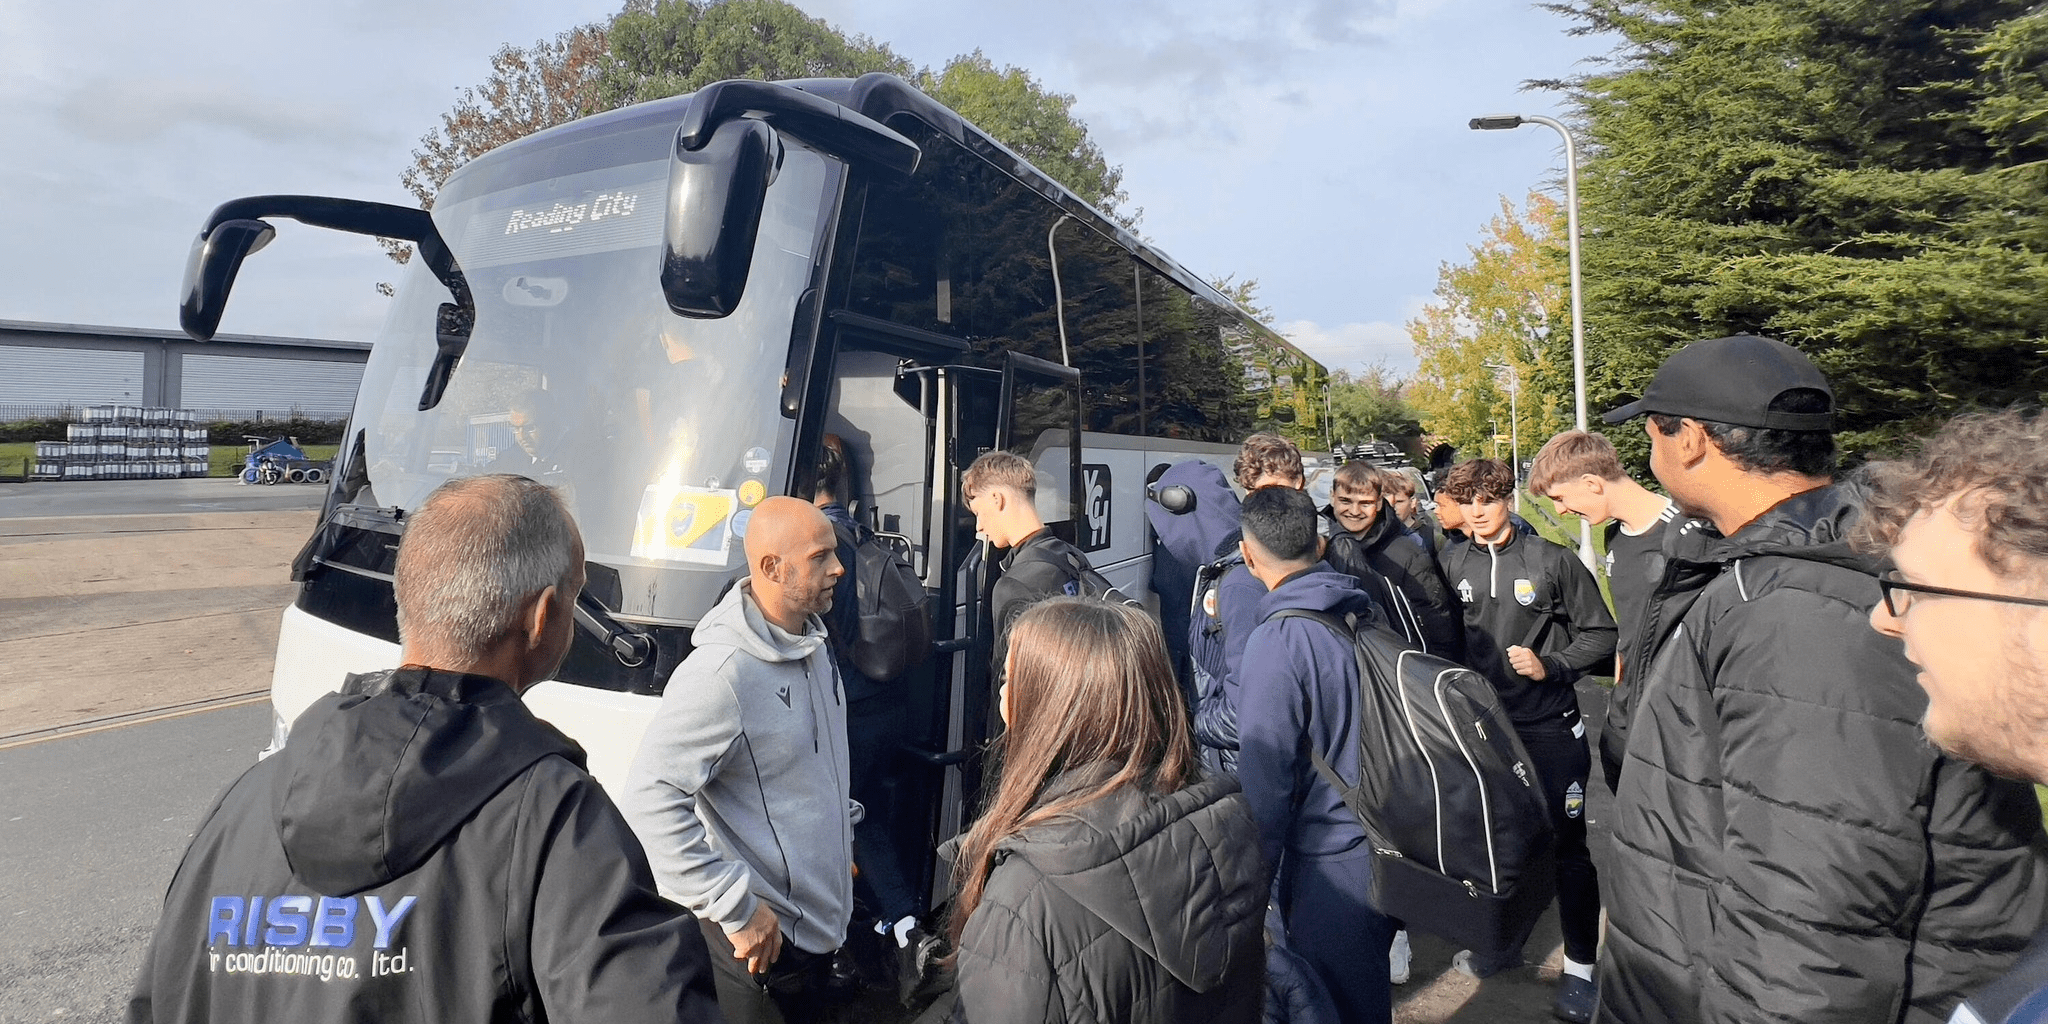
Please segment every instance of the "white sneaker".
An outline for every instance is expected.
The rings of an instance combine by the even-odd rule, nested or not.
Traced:
[[[1410,981],[1412,952],[1408,931],[1402,929],[1396,933],[1391,945],[1389,954],[1390,982],[1395,985],[1401,985]]]

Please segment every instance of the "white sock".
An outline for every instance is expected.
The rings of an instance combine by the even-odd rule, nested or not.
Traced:
[[[1575,977],[1589,982],[1594,980],[1594,964],[1577,962],[1568,957],[1563,957],[1563,965],[1562,974]]]
[[[917,926],[917,919],[913,916],[905,916],[894,923],[891,929],[899,949],[907,948],[909,941],[909,933]]]

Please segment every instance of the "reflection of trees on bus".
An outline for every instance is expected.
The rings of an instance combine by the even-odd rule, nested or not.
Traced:
[[[1237,310],[1193,294],[1081,220],[1060,223],[1061,211],[1051,202],[919,122],[898,118],[893,124],[924,147],[924,164],[913,181],[871,185],[848,306],[858,313],[963,339],[992,360],[1008,349],[1061,363],[1060,328],[1047,235],[1052,232],[1066,312],[1067,356],[1082,373],[1084,430],[1229,443],[1270,424],[1320,446],[1321,402],[1307,362]]]

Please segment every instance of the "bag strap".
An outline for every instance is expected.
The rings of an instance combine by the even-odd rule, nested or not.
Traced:
[[[1362,804],[1363,798],[1356,787],[1345,782],[1319,750],[1310,745],[1304,737],[1312,765],[1353,814],[1366,836],[1368,842],[1375,851],[1398,854],[1381,835]],[[1270,622],[1285,618],[1300,618],[1320,623],[1338,634],[1351,646],[1360,682],[1366,678],[1365,652],[1357,641],[1358,618],[1354,613],[1340,618],[1330,613],[1293,608],[1277,610],[1264,621]]]

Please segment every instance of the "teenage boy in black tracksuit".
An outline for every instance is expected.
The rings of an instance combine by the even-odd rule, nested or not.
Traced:
[[[1352,575],[1385,611],[1388,619],[1411,646],[1430,654],[1461,663],[1465,658],[1460,604],[1452,594],[1439,565],[1419,537],[1400,522],[1386,496],[1385,476],[1367,463],[1355,461],[1341,466],[1335,475],[1331,504],[1322,511],[1330,526],[1326,559],[1335,569]]]
[[[1682,517],[1671,500],[1629,479],[1611,442],[1601,434],[1573,429],[1559,434],[1546,443],[1532,462],[1528,485],[1531,493],[1548,497],[1562,509],[1598,526],[1605,524],[1605,570],[1619,631],[1615,687],[1609,697],[1606,719],[1600,731],[1599,758],[1610,791],[1617,791],[1626,739],[1635,702],[1632,667],[1647,669],[1651,653],[1663,638],[1646,636],[1647,613],[1656,590],[1667,574],[1666,542],[1669,534],[1696,529],[1704,525]]]
[[[1467,663],[1492,681],[1542,781],[1556,831],[1558,897],[1566,960],[1555,1011],[1566,1020],[1589,1020],[1595,1000],[1592,976],[1600,926],[1597,878],[1586,844],[1584,800],[1591,763],[1574,684],[1586,671],[1611,663],[1618,631],[1593,578],[1570,551],[1511,525],[1506,505],[1516,486],[1511,470],[1499,460],[1481,459],[1454,467],[1442,491],[1458,504],[1466,523],[1466,539],[1447,544],[1441,556],[1444,573],[1464,605]],[[1519,962],[1519,942],[1514,949],[1473,952],[1472,972],[1483,976]]]
[[[976,528],[994,547],[1007,550],[1000,563],[1002,575],[992,588],[990,601],[995,637],[991,671],[999,677],[1006,659],[1008,630],[1015,619],[1033,604],[1052,596],[1077,594],[1080,571],[1090,567],[1082,551],[1051,533],[1035,510],[1035,470],[1028,460],[1007,451],[991,451],[980,456],[962,475],[962,489],[969,509],[976,517]]]

